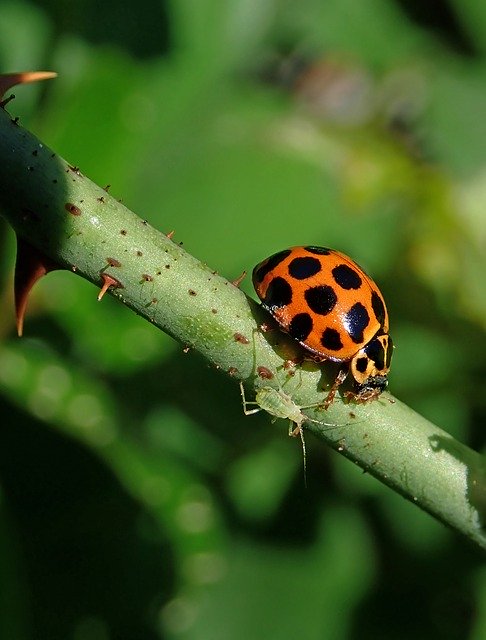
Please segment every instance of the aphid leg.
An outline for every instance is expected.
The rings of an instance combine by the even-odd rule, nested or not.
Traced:
[[[339,387],[344,381],[347,377],[348,371],[342,368],[338,373],[330,389],[327,397],[323,403],[323,407],[327,410],[332,403]]]
[[[240,389],[242,400],[243,407],[243,411],[245,415],[252,415],[258,413],[261,409],[260,405],[253,409],[246,408],[250,405],[258,405],[258,403],[254,401],[250,401],[246,400],[246,398],[243,384],[240,380]]]
[[[307,488],[306,462],[306,446],[304,434],[304,430],[302,424],[291,423],[289,430],[289,436],[296,437],[300,436],[301,441],[302,445],[303,459],[304,482],[304,486]],[[292,428],[293,424],[296,427]]]

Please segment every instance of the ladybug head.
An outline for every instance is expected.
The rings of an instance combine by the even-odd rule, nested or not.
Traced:
[[[389,372],[393,346],[392,340],[388,334],[380,334],[376,336],[355,355],[350,363],[350,370],[354,379],[356,388],[359,393],[375,390],[379,393],[385,390],[388,384],[387,376]]]

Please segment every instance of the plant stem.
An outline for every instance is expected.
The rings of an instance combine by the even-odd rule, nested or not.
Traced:
[[[255,389],[264,385],[282,389],[301,407],[321,402],[326,395],[322,389],[335,375],[333,366],[305,363],[293,377],[285,367],[285,362],[296,355],[295,344],[277,330],[263,334],[258,328],[267,317],[258,305],[248,298],[236,287],[190,255],[177,244],[130,211],[12,120],[4,109],[0,109],[0,210],[19,236],[57,263],[101,287],[105,275],[120,286],[109,289],[120,301],[188,347],[201,353],[217,368],[248,383]],[[328,411],[314,410],[306,413],[313,419],[337,425],[333,428],[309,422],[307,427],[365,470],[452,528],[463,533],[481,547],[486,548],[486,537],[483,526],[486,498],[485,464],[483,458],[386,393],[378,401],[358,406],[337,400]],[[109,331],[108,325],[99,331]]]

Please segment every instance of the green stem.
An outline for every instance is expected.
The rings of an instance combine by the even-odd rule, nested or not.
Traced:
[[[123,303],[185,345],[201,353],[216,367],[239,379],[245,380],[255,389],[266,385],[285,390],[300,407],[321,402],[326,395],[321,389],[333,376],[333,366],[321,367],[308,363],[299,368],[297,375],[290,376],[284,362],[296,354],[295,345],[277,330],[263,334],[258,327],[266,317],[260,308],[236,287],[190,255],[167,237],[134,214],[44,145],[30,133],[16,124],[5,110],[0,109],[0,210],[18,234],[60,265],[101,287],[103,274],[112,276],[121,286],[111,292]],[[367,471],[452,528],[461,532],[482,547],[486,547],[483,523],[486,501],[485,463],[484,459],[386,393],[377,401],[359,407],[337,400],[327,412],[316,410],[307,413],[311,418],[335,425],[331,427],[308,422],[308,428]],[[109,327],[101,327],[99,331],[109,331]]]

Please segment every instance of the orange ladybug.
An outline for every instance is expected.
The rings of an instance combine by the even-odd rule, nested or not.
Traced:
[[[389,326],[387,309],[382,295],[374,281],[349,256],[332,249],[314,246],[297,246],[276,253],[257,265],[253,271],[253,284],[263,306],[273,317],[282,329],[300,344],[311,359],[318,361],[330,360],[339,363],[347,363],[340,370],[325,402],[326,408],[331,404],[338,389],[350,371],[354,381],[355,392],[346,392],[346,396],[361,404],[377,397],[387,388],[393,345],[391,338],[388,334]]]

